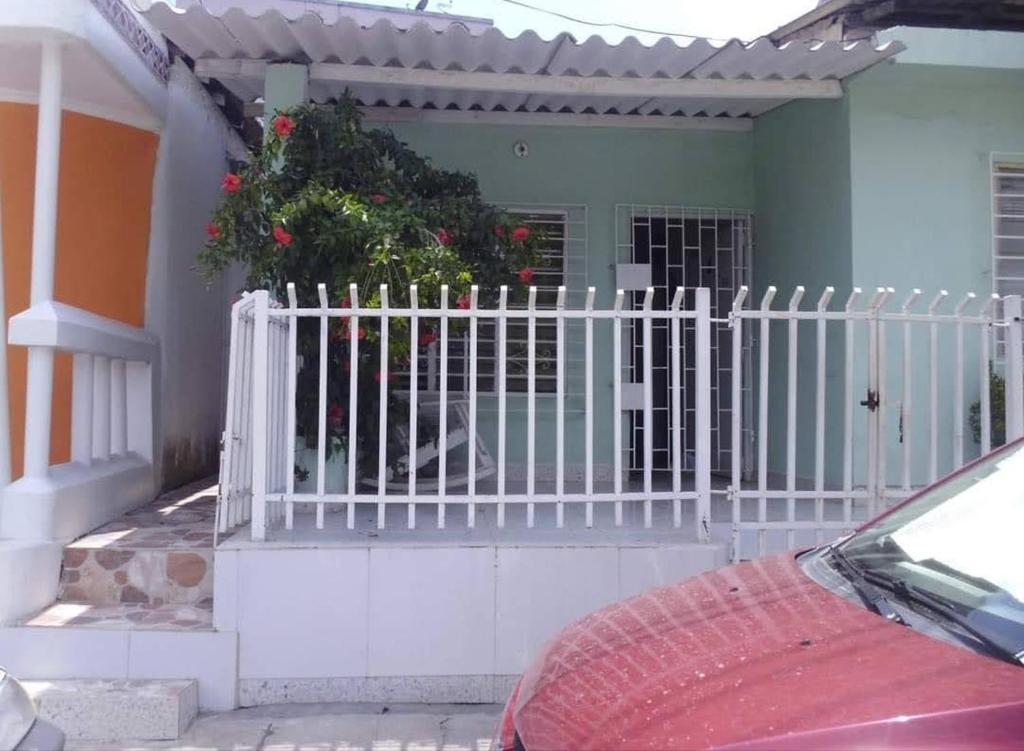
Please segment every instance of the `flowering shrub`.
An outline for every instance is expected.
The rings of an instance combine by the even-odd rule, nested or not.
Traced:
[[[379,285],[388,284],[390,306],[407,308],[409,285],[417,285],[420,307],[439,307],[441,286],[447,284],[456,307],[468,308],[471,283],[480,285],[480,306],[493,305],[500,284],[510,284],[512,296],[525,297],[524,286],[533,282],[538,238],[499,209],[482,200],[475,176],[439,169],[407,147],[388,131],[363,129],[358,108],[346,97],[331,109],[310,105],[274,115],[264,144],[250,162],[223,176],[224,201],[206,228],[208,242],[199,259],[201,272],[210,280],[234,262],[246,265],[249,288],[266,288],[282,299],[287,282],[295,283],[300,306],[318,306],[317,284],[326,283],[333,306],[349,306],[349,284],[359,284],[360,307],[380,307]],[[407,319],[391,319],[387,363],[380,363],[379,319],[362,318],[359,328],[359,460],[376,469],[378,383],[385,364],[390,378],[434,340],[429,320],[422,323],[417,348],[410,345]],[[350,332],[347,318],[331,319],[327,411],[331,451],[346,447]],[[311,448],[317,440],[319,321],[303,320],[299,332],[299,353],[305,365],[299,373],[297,398],[298,430]],[[403,400],[392,396],[388,412],[398,424],[405,424],[408,409]],[[389,456],[398,459],[397,446],[389,446]]]

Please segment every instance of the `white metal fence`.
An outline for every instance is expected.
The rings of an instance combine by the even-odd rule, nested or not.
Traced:
[[[894,311],[886,308],[895,295],[892,288],[879,288],[867,300],[860,289],[854,289],[841,308],[831,307],[835,289],[827,287],[811,309],[800,309],[805,290],[797,286],[783,309],[772,308],[777,289],[769,287],[756,307],[745,307],[746,289],[737,296],[729,319],[735,352],[743,346],[744,328],[752,326],[757,343],[756,426],[756,480],[748,486],[741,481],[742,460],[733,463],[728,493],[732,503],[732,558],[741,559],[838,536],[925,484],[990,450],[995,432],[1001,442],[1024,435],[1024,379],[1022,371],[1020,297],[978,299],[968,293],[953,307],[943,290],[921,306],[922,291],[914,289]],[[1004,365],[1005,398],[999,410],[993,409],[990,381],[995,333],[1005,329],[1007,355]],[[744,425],[739,409],[733,411],[734,441]],[[783,352],[774,353],[772,337],[782,326]],[[971,422],[977,427],[977,445],[964,434]],[[772,380],[784,382],[785,390],[772,391]],[[810,344],[811,358],[801,358],[801,348]],[[772,466],[785,469],[772,476]],[[741,383],[731,384],[738,396]]]
[[[472,529],[480,518],[495,526],[567,526],[567,509],[587,528],[601,525],[681,528],[687,539],[730,541],[734,560],[839,535],[898,498],[991,447],[993,426],[1002,425],[1006,440],[1024,433],[1020,297],[982,300],[967,295],[953,307],[943,291],[923,307],[917,289],[891,311],[892,289],[879,289],[868,299],[856,289],[837,307],[830,287],[808,308],[798,286],[783,309],[773,308],[774,287],[753,307],[746,287],[740,289],[726,318],[712,317],[709,290],[677,290],[664,310],[655,309],[653,288],[638,309],[629,309],[620,290],[611,306],[597,307],[593,287],[579,306],[570,307],[561,288],[554,309],[540,309],[532,289],[525,308],[512,308],[505,287],[492,307],[481,307],[478,289],[455,307],[443,287],[439,308],[419,307],[416,287],[410,288],[408,307],[390,307],[387,287],[380,288],[381,307],[361,307],[355,284],[348,291],[350,307],[331,307],[325,286],[318,287],[317,306],[301,307],[291,284],[286,305],[262,291],[246,295],[233,309],[219,529],[223,531],[252,519],[252,539],[261,541],[274,526],[292,529],[301,513],[314,528],[324,528],[329,509],[344,513],[331,519],[347,530],[356,527],[356,507],[371,509],[376,528],[424,526],[416,512],[428,507],[432,526],[450,525],[449,509],[458,509],[458,524]],[[644,430],[639,447],[630,446],[623,393],[642,391],[643,424],[653,426],[654,348],[647,345],[660,324],[668,328],[669,467],[660,471],[651,460],[656,431]],[[715,475],[711,460],[712,336],[732,341],[731,363],[742,362],[753,338],[753,363],[733,370],[725,385],[731,392],[731,460],[725,474]],[[554,321],[556,369],[555,399],[537,399],[537,331],[540,321]],[[477,367],[480,330],[485,326],[496,331],[495,411],[481,412]],[[509,393],[506,333],[511,320],[526,323],[526,395]],[[995,330],[1003,330],[1007,344],[1004,406],[994,408],[989,379]],[[463,390],[453,390],[447,372],[450,343],[467,337],[469,374]],[[565,383],[574,367],[584,385],[580,420],[568,420]],[[407,336],[410,356],[402,381],[391,380],[388,351],[401,340]],[[566,325],[572,320],[582,330],[581,359],[568,361]],[[683,380],[687,367],[695,371],[692,424],[684,417]],[[638,384],[624,383],[623,357],[641,351]],[[524,477],[510,471],[512,443],[524,442]],[[511,398],[525,398],[524,422],[514,425],[507,406]],[[629,451],[645,452],[642,473],[629,473]],[[744,455],[743,430],[754,427],[753,457]],[[302,478],[296,457],[304,452],[311,460],[310,478]],[[296,410],[304,397],[315,419],[302,421]],[[964,432],[972,423],[979,431],[977,447]],[[598,470],[602,461],[612,464],[607,482]],[[570,462],[570,448],[583,456],[579,467]],[[597,379],[605,359],[609,382]],[[553,464],[550,483],[539,468]],[[375,373],[366,369],[367,357],[379,366]],[[424,346],[423,331],[437,338]],[[696,332],[689,344],[683,326]]]

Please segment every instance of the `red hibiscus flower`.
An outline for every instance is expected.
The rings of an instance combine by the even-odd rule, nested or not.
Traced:
[[[214,239],[218,238],[221,234],[221,230],[217,224],[213,222],[209,222],[206,226],[205,230],[208,237]]]
[[[340,301],[340,308],[351,308],[351,298],[347,295]]]
[[[450,246],[452,243],[452,237],[450,233],[442,228],[437,231],[437,238],[439,243],[444,246]]]
[[[506,228],[502,225],[499,224],[494,227],[493,231],[496,237],[504,237],[506,233]]]
[[[524,226],[517,226],[512,232],[511,236],[514,241],[519,242],[525,242],[530,236],[530,231],[528,227]]]
[[[419,344],[424,347],[428,346],[433,343],[437,341],[438,337],[433,331],[428,331],[420,335],[419,340]]]
[[[380,204],[384,203],[387,199],[386,195],[382,193],[375,193],[370,196],[371,201],[376,204]]]
[[[343,334],[343,338],[347,339],[350,338],[350,323],[349,319],[343,319],[342,328]],[[361,340],[366,338],[366,329],[362,326],[358,326],[356,333],[357,339]]]
[[[287,246],[291,244],[293,240],[293,235],[280,226],[275,226],[272,233],[275,240],[280,246]]]
[[[329,427],[333,430],[339,430],[342,426],[345,414],[345,410],[343,406],[336,402],[332,401],[329,405],[327,413],[328,423]]]
[[[275,131],[279,137],[283,138],[289,136],[296,126],[295,120],[284,114],[279,114],[273,119],[272,124]]]
[[[471,305],[471,300],[469,295],[464,295],[457,299],[456,304],[458,308],[465,310],[469,309]]]
[[[222,180],[221,186],[224,191],[230,193],[235,193],[240,190],[242,183],[242,179],[240,175],[230,172],[225,174]]]
[[[518,272],[518,278],[521,283],[526,284],[530,284],[534,281],[535,275],[535,271],[531,268],[527,267],[522,269]]]

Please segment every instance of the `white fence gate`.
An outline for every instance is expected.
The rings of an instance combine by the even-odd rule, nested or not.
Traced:
[[[390,307],[387,287],[380,287],[380,307],[361,307],[355,284],[346,305],[330,306],[325,286],[317,288],[317,306],[301,307],[291,284],[285,306],[263,291],[244,296],[232,309],[231,345],[218,526],[220,533],[251,520],[252,539],[261,541],[275,525],[294,528],[297,510],[311,509],[310,525],[324,529],[328,507],[343,511],[341,529],[354,529],[358,504],[374,509],[377,528],[398,524],[414,530],[419,509],[430,510],[430,523],[444,529],[450,508],[459,508],[458,523],[473,529],[479,518],[499,529],[512,524],[595,527],[668,527],[698,541],[730,541],[734,561],[835,537],[918,487],[991,447],[993,426],[1003,426],[998,441],[1023,435],[1024,421],[1020,297],[977,299],[968,294],[953,308],[943,291],[922,307],[915,289],[897,310],[889,310],[894,290],[880,288],[868,299],[857,289],[837,308],[829,287],[811,308],[801,307],[805,290],[798,286],[783,309],[772,308],[777,290],[770,286],[755,308],[741,287],[726,318],[712,318],[708,289],[695,289],[689,309],[681,287],[663,311],[652,306],[653,289],[638,310],[628,310],[621,290],[609,308],[596,307],[593,287],[580,308],[567,308],[562,287],[554,309],[538,309],[532,289],[525,309],[510,308],[505,287],[492,308],[480,307],[478,289],[452,307],[443,287],[439,308],[421,308],[413,286],[407,307]],[[653,432],[645,432],[643,476],[630,479],[623,394],[643,391],[639,408],[649,426],[654,403],[651,347],[641,347],[640,385],[623,383],[623,361],[637,342],[646,346],[656,325],[668,328],[671,451],[667,474],[653,472]],[[741,363],[754,340],[752,363],[734,369],[725,384],[731,391],[731,457],[726,477],[713,472],[711,449],[712,336],[731,334],[731,363]],[[307,384],[316,417],[305,433],[314,443],[315,478],[302,490],[296,478],[299,380]],[[542,402],[537,390],[537,321],[555,321],[555,394]],[[513,395],[508,388],[506,332],[509,320],[526,321],[526,393]],[[491,389],[481,390],[476,357],[480,328],[494,323],[498,369]],[[369,427],[376,457],[359,456],[343,465],[341,483],[329,488],[329,446],[357,446]],[[467,389],[455,393],[447,377],[449,342],[464,329],[469,340]],[[581,420],[567,421],[565,381],[580,367],[584,389]],[[695,372],[694,420],[684,442],[683,371],[688,359]],[[411,355],[401,383],[393,381],[387,352],[405,337]],[[566,360],[566,322],[581,322],[583,359]],[[507,471],[512,440],[525,442],[525,478]],[[989,372],[994,359],[1005,380],[1003,406],[993,405]],[[597,445],[610,432],[611,480],[601,478]],[[512,426],[507,406],[511,398],[525,399],[525,425]],[[610,349],[611,395],[594,375]],[[744,456],[744,425],[755,428],[754,457]],[[452,483],[454,448],[460,447],[462,483]],[[366,357],[380,357],[373,384],[367,380]],[[680,330],[686,320],[695,328],[691,353]],[[547,483],[537,468],[553,462],[553,482]],[[569,459],[578,446],[583,459],[577,474]],[[299,351],[300,327],[314,347]],[[366,344],[360,321],[372,330],[373,347]],[[977,427],[977,447],[965,433],[968,424]],[[428,421],[435,433],[429,442],[420,438]],[[494,414],[478,408],[486,400],[494,404]],[[683,445],[694,447],[692,461],[682,454]],[[422,480],[429,461],[433,479]],[[344,392],[344,405],[331,395]],[[495,445],[482,446],[485,433]]]

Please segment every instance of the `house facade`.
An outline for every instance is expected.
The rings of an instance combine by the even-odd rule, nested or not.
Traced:
[[[567,622],[610,601],[713,567],[834,537],[893,500],[1024,429],[1016,242],[1018,170],[1024,170],[1024,105],[1019,104],[1024,38],[1019,32],[915,27],[911,17],[870,29],[852,21],[852,3],[832,3],[754,43],[606,41],[527,33],[510,40],[485,20],[332,3],[146,2],[131,18],[168,54],[149,127],[93,124],[90,149],[107,137],[123,144],[80,170],[113,169],[132,198],[132,242],[100,243],[84,269],[63,261],[61,240],[84,232],[62,206],[81,207],[72,156],[60,160],[56,292],[45,297],[135,328],[69,318],[66,324],[92,327],[150,352],[123,393],[154,394],[129,416],[94,398],[89,409],[112,416],[86,431],[93,448],[76,455],[74,400],[61,379],[108,373],[80,357],[138,358],[73,347],[77,364],[57,362],[48,475],[92,465],[96,442],[142,415],[152,420],[149,454],[119,442],[112,456],[140,457],[146,482],[68,527],[28,521],[39,500],[15,481],[5,494],[0,520],[13,557],[32,538],[41,556],[0,634],[0,660],[41,677],[100,675],[105,668],[77,656],[102,640],[131,677],[198,679],[203,707],[302,700],[498,701],[541,644]],[[538,283],[540,304],[524,310],[393,310],[300,306],[289,290],[248,290],[227,312],[227,290],[204,290],[190,269],[228,157],[243,156],[239,134],[254,144],[273,114],[308,102],[329,103],[347,91],[361,103],[365,126],[387,128],[442,167],[474,173],[486,199],[544,232],[548,266]],[[211,586],[209,613],[181,629],[105,631],[72,621],[30,619],[54,599],[62,546],[208,464],[210,425],[224,420],[216,546],[203,553],[202,586]],[[356,315],[467,325],[422,353],[400,387],[380,381],[383,426],[390,397],[443,425],[441,446],[409,446],[409,467],[423,460],[420,480],[358,461],[331,467],[323,451],[299,454],[294,418],[295,371],[294,322]],[[24,169],[3,167],[7,314],[36,307],[16,297],[39,262],[24,230]],[[21,445],[18,359],[41,345],[45,320],[22,323],[10,321],[11,446]],[[41,112],[19,110],[25,140]],[[113,202],[128,217],[122,195],[97,192],[88,199]],[[1001,402],[988,378],[990,368],[1008,384]],[[75,133],[77,115],[64,115],[65,150]],[[112,279],[103,262],[135,270]],[[55,500],[53,520],[78,502]],[[304,463],[311,478],[299,484],[292,467]],[[66,654],[34,668],[30,656]],[[93,498],[74,486],[67,498]]]

